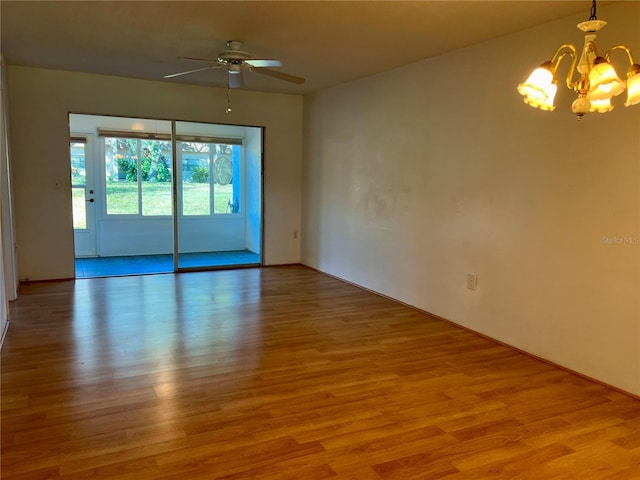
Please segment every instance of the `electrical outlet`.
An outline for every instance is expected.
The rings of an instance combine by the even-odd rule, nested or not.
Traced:
[[[466,279],[466,285],[467,289],[474,290],[478,289],[477,288],[477,274],[473,273],[468,273]]]

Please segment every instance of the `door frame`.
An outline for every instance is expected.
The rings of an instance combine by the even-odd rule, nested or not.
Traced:
[[[101,248],[105,246],[103,220],[107,220],[103,179],[104,173],[102,143],[103,132],[114,133],[119,131],[148,132],[149,138],[155,138],[163,132],[158,129],[158,122],[166,122],[173,126],[172,149],[176,144],[175,124],[184,122],[197,124],[201,123],[221,127],[221,139],[234,138],[237,130],[245,131],[250,130],[256,132],[254,146],[258,169],[255,176],[260,186],[256,206],[257,220],[253,233],[255,240],[250,250],[258,254],[259,262],[251,264],[239,264],[231,263],[223,268],[237,268],[245,266],[260,266],[264,264],[264,234],[265,230],[264,211],[264,142],[265,130],[264,126],[224,124],[213,122],[204,122],[143,117],[125,116],[69,112],[70,134],[85,137],[92,146],[87,146],[86,154],[92,154],[91,160],[94,171],[92,177],[94,194],[92,226],[96,237],[94,242],[96,255],[118,255],[115,251],[101,254]],[[173,222],[177,223],[180,212],[178,202],[177,181],[182,165],[177,163],[178,156],[173,150],[172,158],[174,175],[172,184]],[[185,266],[179,267],[175,253],[178,248],[178,227],[174,224],[173,233],[173,252],[165,252],[174,254],[174,272],[192,269]],[[126,125],[132,122],[136,122],[136,129]],[[145,125],[145,122],[157,122],[154,126]],[[129,222],[136,220],[132,218],[121,218]],[[137,128],[140,120],[144,128]],[[203,269],[213,269],[218,268],[213,266]],[[246,197],[240,201],[246,203]],[[87,193],[91,188],[87,186]],[[229,240],[225,236],[224,241]],[[245,197],[247,192],[243,191]]]

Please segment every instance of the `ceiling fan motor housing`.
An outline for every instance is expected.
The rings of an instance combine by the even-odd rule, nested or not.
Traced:
[[[218,58],[219,62],[234,64],[240,64],[246,60],[252,59],[250,53],[240,49],[243,47],[243,42],[230,40],[226,42],[228,49],[223,51],[219,53]]]

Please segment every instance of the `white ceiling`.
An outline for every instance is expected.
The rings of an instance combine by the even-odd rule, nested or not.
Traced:
[[[321,1],[107,1],[69,1],[39,2],[1,0],[0,4],[1,24],[1,49],[7,64],[78,71],[174,82],[226,86],[226,75],[223,70],[215,69],[167,80],[163,80],[163,75],[203,67],[201,63],[177,59],[183,57],[216,58],[228,39],[241,40],[254,58],[275,58],[284,62],[281,71],[306,78],[306,84],[296,85],[250,72],[245,73],[245,88],[260,91],[296,93],[310,92],[373,74],[573,14],[584,12],[585,20],[589,17],[590,1]]]

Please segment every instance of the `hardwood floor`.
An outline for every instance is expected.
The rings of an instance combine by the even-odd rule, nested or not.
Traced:
[[[548,365],[399,304],[305,268],[294,266],[258,269],[96,279],[26,285],[13,307],[10,327],[2,352],[2,480],[87,479],[133,480],[290,479],[376,479],[640,480],[640,401]]]

